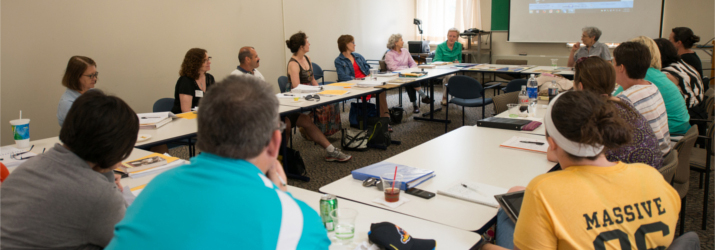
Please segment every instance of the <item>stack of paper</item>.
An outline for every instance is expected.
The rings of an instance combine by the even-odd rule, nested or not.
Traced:
[[[437,66],[433,64],[422,64],[417,66],[419,67],[417,68],[434,68]]]
[[[323,89],[322,86],[314,86],[302,84],[300,84],[296,87],[291,89],[291,92],[296,93],[315,93],[320,91]]]
[[[137,159],[125,162],[116,170],[121,171],[127,173],[130,177],[135,178],[158,172],[162,172],[172,168],[180,166],[186,163],[185,161],[178,158],[156,153],[150,155]]]
[[[439,194],[455,198],[490,206],[497,208],[499,205],[494,196],[500,194],[506,193],[509,189],[489,185],[481,183],[463,181],[455,184],[447,189],[442,190],[440,189],[436,192]]]
[[[139,118],[140,124],[140,129],[150,129],[162,127],[172,121],[172,118],[177,117],[177,116],[170,112],[157,112],[155,113],[143,113],[137,114]]]
[[[34,153],[27,150],[23,150],[10,146],[0,147],[0,162],[7,167],[14,167],[20,165],[28,159],[37,155]]]

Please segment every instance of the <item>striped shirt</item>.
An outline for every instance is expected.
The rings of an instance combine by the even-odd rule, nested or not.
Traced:
[[[244,160],[226,158],[205,152],[191,159],[191,163],[162,173],[151,181],[128,209],[124,219],[115,226],[114,237],[106,249],[250,249],[328,249],[330,242],[320,217],[314,210],[302,201],[294,199],[290,194],[280,190],[254,165]]]
[[[678,80],[678,84],[688,109],[692,108],[700,103],[703,98],[703,83],[701,77],[695,68],[687,64],[682,60],[673,63],[661,69],[662,72],[665,72],[673,76]]]
[[[645,117],[657,138],[660,150],[665,154],[669,152],[671,148],[670,143],[670,135],[668,127],[668,117],[663,99],[657,87],[650,82],[648,85],[634,85],[620,93],[617,97],[625,101],[629,102]]]

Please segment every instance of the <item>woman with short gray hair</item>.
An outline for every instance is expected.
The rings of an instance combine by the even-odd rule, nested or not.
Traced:
[[[387,70],[392,71],[396,71],[404,69],[416,67],[417,65],[413,59],[408,49],[403,47],[404,43],[401,34],[392,34],[388,40],[387,47],[389,50],[385,55],[384,60],[387,66]],[[431,103],[432,101],[421,89],[419,82],[405,86],[410,100],[413,104],[413,113],[419,113],[418,103],[416,101],[416,93],[417,91],[422,98],[422,103]]]
[[[573,67],[576,61],[581,58],[585,57],[596,56],[600,57],[605,60],[610,61],[612,60],[609,50],[608,46],[602,43],[598,42],[602,34],[599,28],[593,27],[584,27],[582,30],[582,35],[581,40],[586,46],[581,48],[581,42],[576,42],[572,48],[569,57],[567,67]]]
[[[452,28],[448,30],[447,39],[446,41],[438,45],[435,54],[433,61],[438,62],[447,62],[462,63],[462,44],[457,41],[459,37],[460,32],[456,28]],[[444,88],[443,97],[441,102],[442,106],[447,105],[447,84],[449,80],[455,74],[451,74],[444,77],[443,80]]]

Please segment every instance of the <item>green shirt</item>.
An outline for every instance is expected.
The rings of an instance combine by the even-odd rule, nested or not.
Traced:
[[[437,46],[437,47],[433,61],[441,61],[452,62],[456,60],[462,63],[462,44],[456,41],[451,51],[447,45],[447,41],[445,41]]]
[[[672,134],[685,134],[691,127],[689,123],[690,117],[683,98],[682,95],[677,87],[665,74],[658,70],[651,67],[648,70],[644,79],[653,83],[658,89],[661,94],[665,104],[668,121],[669,132]],[[614,93],[614,97],[624,90],[619,86]]]

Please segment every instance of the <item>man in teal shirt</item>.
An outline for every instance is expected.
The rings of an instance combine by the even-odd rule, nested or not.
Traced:
[[[438,62],[449,62],[462,63],[462,44],[457,41],[459,35],[459,30],[453,28],[448,31],[448,40],[438,45],[435,54],[433,61]],[[447,91],[446,87],[449,79],[452,75],[444,76],[443,82],[445,87],[442,102],[441,102],[443,106],[446,105]]]
[[[276,159],[280,149],[282,131],[286,125],[279,121],[278,102],[270,85],[262,80],[251,76],[229,76],[206,93],[201,102],[201,111],[198,115],[198,139],[197,146],[203,153],[191,159],[191,164],[178,167],[161,174],[151,181],[128,209],[124,219],[115,226],[114,237],[106,249],[327,249],[331,242],[318,214],[303,202],[295,199],[286,191],[285,174],[280,164]]]

